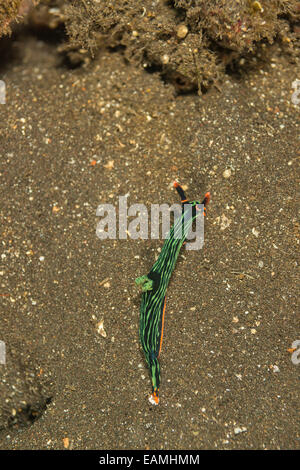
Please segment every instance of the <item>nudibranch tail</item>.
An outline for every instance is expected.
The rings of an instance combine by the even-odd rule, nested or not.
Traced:
[[[159,390],[157,389],[155,390],[154,390],[152,394],[149,398],[150,403],[153,405],[158,405],[159,403],[159,394],[158,396]]]

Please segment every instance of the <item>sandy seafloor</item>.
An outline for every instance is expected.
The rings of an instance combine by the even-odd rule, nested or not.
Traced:
[[[7,345],[7,363],[0,366],[0,449],[288,449],[300,447],[299,408],[299,366],[291,361],[292,342],[300,338],[298,297],[299,287],[299,227],[297,195],[299,179],[299,106],[292,104],[292,83],[300,73],[290,61],[275,52],[273,61],[242,77],[228,76],[220,90],[212,89],[200,98],[196,94],[175,96],[172,86],[162,82],[159,76],[125,64],[120,53],[103,52],[86,68],[70,69],[61,63],[54,44],[21,35],[1,66],[0,78],[7,84],[7,101],[0,108],[1,201],[1,298],[0,339]],[[150,380],[138,339],[140,294],[133,279],[147,273],[162,246],[162,240],[99,240],[96,235],[96,207],[102,203],[118,204],[118,197],[128,193],[128,204],[174,203],[179,201],[171,183],[175,178],[185,185],[190,199],[200,198],[208,189],[212,195],[205,226],[204,250],[182,252],[168,288],[163,350],[161,355],[162,379],[159,407],[149,404]],[[96,330],[102,320],[106,338]]]

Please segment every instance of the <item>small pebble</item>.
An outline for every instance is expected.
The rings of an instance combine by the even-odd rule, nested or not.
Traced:
[[[169,63],[169,56],[166,54],[165,53],[162,57],[162,59],[161,59],[163,64],[165,64],[165,65]]]
[[[185,38],[188,33],[188,29],[186,25],[185,24],[181,24],[178,28],[177,30],[177,34],[178,38],[182,39]]]
[[[236,435],[240,433],[246,432],[247,430],[247,428],[242,426],[243,427],[236,427],[234,428],[234,432]]]
[[[63,438],[63,442],[64,448],[67,448],[65,449],[69,448],[69,438],[67,437],[65,438]]]
[[[224,169],[223,176],[226,180],[227,179],[231,176],[231,172],[232,173],[230,168],[229,168],[225,170]]]
[[[107,335],[107,334],[104,329],[104,323],[105,322],[101,321],[96,325],[97,327],[97,331],[101,336],[105,338]]]
[[[105,168],[110,170],[114,168],[114,160],[110,160],[106,163],[108,164],[103,165],[104,167]]]

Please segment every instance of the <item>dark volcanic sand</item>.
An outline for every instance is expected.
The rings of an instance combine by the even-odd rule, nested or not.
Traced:
[[[0,430],[1,449],[106,449],[299,448],[299,365],[292,364],[290,347],[300,334],[297,308],[299,231],[296,196],[299,171],[299,106],[291,104],[292,83],[300,74],[288,61],[274,52],[274,62],[239,80],[229,76],[221,91],[212,90],[201,97],[193,95],[175,97],[171,86],[163,84],[159,77],[125,65],[120,55],[106,52],[86,68],[70,70],[62,65],[53,45],[32,38],[20,37],[0,73],[7,86],[7,105],[0,105],[1,201],[2,254],[0,339],[7,343],[7,366],[0,365],[0,426],[6,426],[8,417],[13,426]],[[162,244],[162,240],[99,240],[96,235],[96,209],[99,203],[118,203],[118,196],[129,193],[128,204],[175,203],[179,199],[170,184],[176,178],[186,186],[190,198],[199,198],[209,189],[212,196],[205,228],[205,248],[200,251],[182,251],[168,290],[162,361],[161,403],[157,408],[149,405],[150,380],[138,339],[140,294],[133,279],[148,272]],[[103,320],[107,337],[99,335],[96,324]],[[41,417],[25,427],[20,424],[32,420],[41,413]],[[232,171],[228,179],[222,175],[226,168]]]

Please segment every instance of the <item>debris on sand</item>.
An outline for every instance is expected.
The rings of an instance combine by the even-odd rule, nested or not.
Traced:
[[[0,0],[0,38],[2,35],[11,34],[11,26],[13,22],[19,21],[27,15],[31,7],[37,4],[38,0],[37,1],[29,0]]]
[[[99,334],[103,337],[106,338],[107,336],[107,334],[105,330],[104,329],[104,323],[105,322],[101,321],[95,326],[97,326],[97,330],[98,334]]]
[[[93,55],[104,46],[121,49],[125,57],[129,62],[142,65],[144,68],[159,72],[164,79],[172,82],[179,91],[187,91],[199,88],[198,92],[218,82],[228,67],[244,67],[258,57],[267,54],[266,44],[272,44],[276,36],[295,56],[300,43],[294,28],[300,17],[299,4],[296,0],[273,0],[260,2],[245,0],[176,0],[169,2],[146,0],[142,3],[137,0],[122,1],[102,0],[95,2],[80,0],[66,7],[66,28],[72,45],[91,50]]]
[[[0,36],[11,32],[11,22],[17,18],[27,16],[30,27],[54,29],[64,24],[69,38],[68,42],[59,46],[60,52],[67,54],[69,60],[74,66],[89,62],[88,53],[93,57],[104,47],[114,50],[118,49],[124,55],[125,60],[152,72],[158,72],[164,80],[172,83],[178,92],[187,92],[197,90],[200,94],[214,84],[218,88],[226,71],[239,72],[254,65],[270,56],[272,50],[266,46],[278,39],[283,47],[296,61],[299,54],[299,24],[300,15],[299,2],[295,0],[272,0],[259,2],[250,0],[174,0],[170,2],[145,0],[142,3],[138,0],[99,0],[95,2],[88,0],[78,0],[74,3],[63,0],[0,0]],[[31,5],[36,5],[28,14]]]

